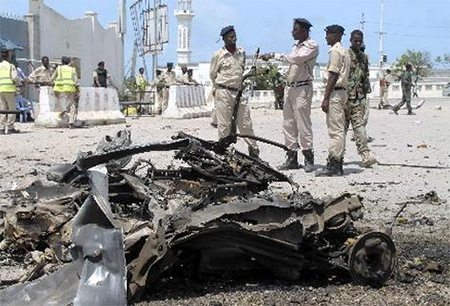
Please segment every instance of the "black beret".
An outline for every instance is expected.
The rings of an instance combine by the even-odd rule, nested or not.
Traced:
[[[220,33],[220,37],[221,35],[222,37],[228,33],[232,31],[235,31],[234,26],[230,25],[228,26],[227,26],[223,28],[222,29]]]
[[[100,61],[98,64],[98,66],[103,65],[106,63],[104,61]]]
[[[70,63],[70,61],[71,61],[69,57],[65,56],[62,56],[61,61],[65,63]]]
[[[343,34],[345,30],[342,26],[334,24],[335,25],[330,25],[325,28],[326,33],[327,32],[334,33],[339,33]]]
[[[173,66],[173,62],[167,62],[167,66]]]
[[[312,27],[312,25],[307,19],[303,18],[294,18],[293,22],[295,23],[299,23],[300,24],[305,25],[309,28],[310,27]]]

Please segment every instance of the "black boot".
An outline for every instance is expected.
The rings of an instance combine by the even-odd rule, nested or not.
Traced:
[[[285,163],[284,163],[278,167],[278,170],[284,170],[295,169],[299,169],[300,167],[298,163],[298,155],[297,151],[288,151],[286,155],[287,157]]]
[[[257,147],[253,147],[249,146],[248,149],[250,158],[251,157],[257,159],[259,158],[259,154],[260,152],[258,148]]]
[[[315,176],[319,177],[326,176],[330,177],[331,176],[342,176],[343,174],[343,159],[337,159],[333,157],[329,157],[326,166],[316,171]]]
[[[313,150],[303,150],[302,152],[304,156],[305,165],[304,167],[304,171],[308,173],[313,171],[314,169],[314,154]]]

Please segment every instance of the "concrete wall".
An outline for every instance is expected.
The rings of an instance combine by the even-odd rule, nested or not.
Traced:
[[[6,38],[10,40],[16,44],[24,47],[24,50],[16,50],[16,58],[28,58],[28,54],[29,50],[27,46],[28,46],[28,33],[27,24],[25,20],[18,17],[17,18],[13,18],[5,16],[0,16],[0,37]],[[26,67],[26,62],[19,61],[19,65],[23,70],[23,71],[27,72]]]
[[[30,39],[29,47],[33,50],[32,54],[35,59],[39,59],[44,55],[48,56],[52,60],[58,60],[63,56],[75,57],[80,59],[81,67],[81,77],[80,82],[81,86],[92,86],[93,82],[92,77],[93,70],[97,68],[98,61],[106,61],[106,68],[109,72],[113,81],[117,85],[121,85],[123,80],[123,75],[124,51],[122,39],[118,32],[118,27],[115,25],[111,25],[105,28],[98,22],[96,13],[91,12],[87,12],[83,18],[69,20],[44,4],[43,0],[30,0],[30,13],[26,17],[29,23]]]

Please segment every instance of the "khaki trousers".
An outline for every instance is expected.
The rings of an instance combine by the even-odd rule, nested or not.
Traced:
[[[15,101],[15,92],[1,92],[0,95],[0,110],[16,110]],[[14,127],[16,116],[15,114],[0,114],[0,129],[4,131],[7,126],[9,130],[10,129]]]
[[[387,105],[388,93],[388,88],[382,88],[384,87],[380,88],[380,106]]]
[[[231,123],[233,111],[236,100],[237,92],[224,89],[217,89],[215,95],[215,101],[216,115],[218,127],[218,135],[219,139],[225,137],[229,135],[231,131]],[[240,133],[244,135],[255,135],[252,127],[252,122],[248,105],[244,104],[240,104],[238,112],[237,119],[236,123]],[[252,139],[244,138],[245,142],[251,147],[258,149],[256,141]]]
[[[71,126],[72,125],[76,122],[77,117],[77,113],[78,103],[76,99],[76,93],[74,92],[55,92],[55,96],[59,99],[59,105],[65,105],[64,110],[64,112],[69,114],[68,117],[68,122]]]
[[[330,97],[329,108],[326,118],[327,125],[329,138],[329,157],[331,157],[339,160],[343,158],[345,150],[346,126],[346,104],[348,96],[346,90],[336,90],[331,93]]]
[[[168,105],[169,97],[169,87],[165,88],[163,88],[162,91],[161,109],[161,112],[164,112]]]
[[[313,150],[313,137],[311,117],[311,106],[313,93],[313,89],[312,85],[304,85],[306,86],[292,87],[287,87],[283,109],[283,128],[285,140],[285,145],[291,150],[296,150],[300,147],[303,150]]]

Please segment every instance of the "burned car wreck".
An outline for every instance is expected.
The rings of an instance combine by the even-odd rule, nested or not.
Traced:
[[[32,282],[25,282],[41,275],[35,270],[17,284],[0,292],[0,305],[20,305],[27,301],[37,301],[41,304],[107,305],[125,305],[127,301],[138,300],[146,292],[152,292],[152,286],[161,275],[176,269],[203,275],[251,273],[261,271],[280,279],[297,280],[310,271],[319,274],[348,274],[356,283],[378,287],[390,278],[394,270],[396,250],[391,238],[382,232],[357,229],[353,222],[362,218],[362,202],[358,196],[345,194],[333,199],[317,200],[307,192],[301,192],[291,179],[262,160],[253,158],[220,142],[206,141],[181,132],[168,141],[132,146],[130,131],[122,130],[114,137],[106,137],[96,152],[82,153],[73,164],[60,165],[48,172],[48,178],[53,184],[36,182],[26,188],[4,192],[0,198],[4,215],[4,231],[0,249],[10,252],[39,252],[41,260],[35,264],[41,269],[52,261],[55,271]],[[175,151],[174,159],[179,164],[160,170],[148,159],[141,158],[131,164],[132,155],[153,151]],[[276,194],[269,185],[274,182],[285,182],[292,185],[292,192]]]

